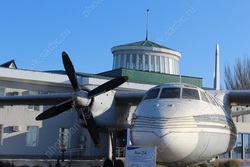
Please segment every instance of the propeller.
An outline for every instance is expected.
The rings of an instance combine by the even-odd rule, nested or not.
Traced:
[[[122,76],[124,77],[119,77],[109,81],[99,86],[88,93],[88,97],[91,98],[100,94],[106,92],[115,88],[119,86],[128,80],[128,77],[126,76]]]
[[[66,52],[62,52],[62,58],[64,67],[67,75],[69,79],[75,93],[72,99],[63,102],[50,108],[42,113],[36,117],[36,120],[42,120],[50,118],[60,114],[65,111],[70,109],[74,107],[79,110],[82,114],[86,124],[86,126],[94,143],[95,143],[96,147],[100,147],[100,138],[98,130],[96,123],[89,106],[92,98],[98,95],[106,92],[115,88],[119,86],[128,80],[128,77],[126,76],[116,78],[107,82],[88,92],[86,91],[82,91],[79,86],[75,70],[73,65],[69,57]]]
[[[80,89],[78,83],[76,74],[72,63],[69,57],[66,52],[62,52],[62,58],[64,67],[66,71],[66,73],[69,79],[74,90],[75,91],[79,91]]]
[[[60,114],[65,111],[70,109],[72,106],[73,101],[71,99],[69,100],[54,106],[48,109],[36,117],[36,120],[42,120],[47,119],[51,117],[53,117]]]

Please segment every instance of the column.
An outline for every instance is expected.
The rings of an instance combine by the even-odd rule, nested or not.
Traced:
[[[149,71],[153,70],[151,68],[151,55],[148,55],[148,71]]]
[[[118,56],[117,59],[117,63],[116,68],[120,68],[121,66],[121,54],[116,55]]]
[[[130,54],[130,62],[129,69],[133,69],[133,68],[132,65],[133,67],[132,56],[134,55]]]
[[[242,147],[241,151],[242,155],[241,153],[241,159],[245,159],[245,146],[244,148],[245,144],[244,135],[243,133],[241,134],[242,138]]]
[[[169,58],[169,74],[173,74],[173,59],[171,58]]]
[[[161,57],[161,63],[160,61],[161,67],[161,73],[165,73],[165,57]]]
[[[169,74],[170,73],[169,66],[169,58],[167,56],[165,59],[165,73]]]
[[[158,69],[157,64],[157,56],[154,56],[154,71],[157,72],[158,71],[157,67]]]
[[[145,55],[143,53],[142,58],[143,68],[143,72],[145,69]]]
[[[126,68],[126,54],[122,54],[123,56],[123,63],[122,67],[125,68]]]
[[[139,58],[139,54],[136,54],[136,68],[134,69],[139,70],[140,69],[139,66],[139,60],[140,62]]]
[[[113,69],[117,68],[116,67],[116,55],[113,55]]]

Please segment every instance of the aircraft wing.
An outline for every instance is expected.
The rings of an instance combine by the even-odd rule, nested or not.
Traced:
[[[33,95],[13,96],[0,96],[0,106],[3,105],[11,105],[9,106],[16,105],[51,105],[58,104],[65,101],[73,98],[73,97],[72,93],[57,93],[53,94],[49,94]]]
[[[227,95],[228,95],[228,99],[231,106],[250,106],[250,90],[231,90],[233,91],[229,91]]]
[[[236,111],[232,112],[232,117],[237,117],[242,115],[246,115],[250,114],[250,110],[242,110],[240,111]]]
[[[11,105],[9,106],[16,105],[53,105],[58,104],[62,102],[66,101],[70,99],[74,99],[73,94],[74,93],[57,93],[53,94],[49,94],[33,95],[11,96],[0,96],[0,106],[3,105]],[[141,100],[146,92],[147,91],[116,91],[115,95],[115,99],[121,104],[126,105],[138,105]]]
[[[115,96],[115,98],[120,104],[125,105],[132,105],[130,106],[138,105],[143,97],[145,95],[146,91],[116,91]]]

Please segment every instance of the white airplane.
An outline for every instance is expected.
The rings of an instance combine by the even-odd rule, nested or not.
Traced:
[[[198,87],[183,83],[177,83],[163,84],[150,89],[146,92],[142,91],[115,90],[111,92],[110,90],[116,88],[127,81],[128,77],[119,77],[105,83],[95,88],[86,86],[82,88],[79,86],[74,68],[67,54],[63,51],[62,56],[65,69],[74,91],[71,93],[62,93],[46,95],[24,96],[10,96],[0,97],[0,105],[54,105],[53,107],[45,111],[36,117],[36,120],[43,120],[57,115],[71,108],[75,108],[80,118],[84,122],[82,126],[87,128],[96,146],[100,147],[100,142],[99,131],[112,132],[123,129],[130,128],[132,144],[140,146],[157,146],[157,163],[162,165],[171,166],[183,166],[211,159],[232,149],[235,145],[237,138],[237,131],[231,115],[230,107],[234,105],[249,105],[250,101],[250,91],[222,91],[218,90],[208,91],[202,89]],[[215,84],[217,89],[219,88],[218,75]],[[133,114],[132,122],[129,122],[128,116]],[[131,106],[137,106],[136,110],[131,109]],[[217,72],[219,66],[217,60]]]

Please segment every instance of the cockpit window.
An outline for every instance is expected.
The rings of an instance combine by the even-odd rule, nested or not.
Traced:
[[[180,98],[180,88],[163,88],[160,95],[160,98]]]
[[[144,98],[144,100],[157,98],[158,96],[158,94],[160,90],[159,88],[155,89],[152,89],[148,91]]]
[[[194,99],[199,100],[200,99],[199,96],[198,90],[194,89],[183,88],[182,93],[182,98],[189,99]]]
[[[209,103],[209,101],[205,94],[205,92],[201,91],[200,90],[201,98],[202,100]]]
[[[214,96],[213,98],[210,94],[206,93],[207,96],[209,100],[212,104],[216,106],[217,105],[218,105],[215,99],[214,100]]]

